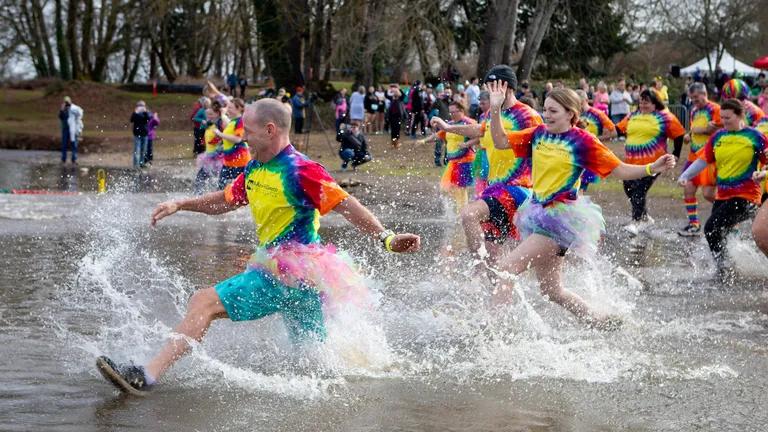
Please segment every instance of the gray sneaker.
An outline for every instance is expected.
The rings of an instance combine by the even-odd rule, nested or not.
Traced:
[[[99,356],[96,361],[96,365],[102,376],[109,381],[119,389],[124,392],[139,396],[146,396],[150,387],[146,382],[146,375],[143,367],[132,364],[122,364],[118,365],[105,356]]]
[[[688,224],[688,225],[678,231],[678,235],[685,237],[692,237],[700,235],[701,231],[701,229],[700,225]]]

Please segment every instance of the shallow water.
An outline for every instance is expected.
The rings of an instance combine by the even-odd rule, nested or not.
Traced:
[[[597,263],[568,260],[565,283],[601,310],[622,315],[626,325],[612,334],[587,330],[560,308],[543,301],[531,276],[522,278],[516,304],[498,310],[487,307],[487,287],[470,278],[465,265],[443,263],[434,258],[448,223],[431,212],[439,199],[425,200],[423,214],[404,223],[392,207],[374,206],[386,224],[424,234],[426,250],[414,256],[387,256],[334,215],[324,218],[324,237],[357,256],[378,296],[375,311],[343,311],[329,323],[329,341],[321,346],[292,347],[278,317],[247,323],[215,322],[205,342],[172,369],[149,398],[120,397],[93,368],[94,357],[103,353],[120,360],[146,361],[181,316],[190,293],[241,271],[248,256],[254,230],[247,209],[215,218],[181,213],[150,230],[147,217],[156,202],[180,195],[186,184],[177,173],[156,176],[149,184],[172,193],[141,192],[129,171],[113,176],[124,192],[95,195],[90,173],[78,174],[77,195],[0,195],[0,398],[0,430],[473,430],[496,431],[521,430],[763,430],[768,418],[765,388],[768,383],[768,263],[747,239],[733,238],[731,250],[739,255],[740,283],[723,288],[711,280],[712,265],[703,239],[680,239],[661,223],[647,235],[632,240],[618,229],[622,218],[608,216],[609,234]],[[0,188],[65,188],[57,185],[57,165],[21,164],[6,159],[0,163]]]

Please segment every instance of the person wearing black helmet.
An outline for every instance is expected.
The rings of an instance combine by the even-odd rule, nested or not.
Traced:
[[[467,205],[461,213],[462,224],[466,234],[468,247],[479,259],[478,263],[482,266],[493,263],[498,255],[499,249],[508,237],[518,238],[513,222],[516,209],[530,196],[531,178],[531,158],[518,158],[513,151],[495,149],[490,131],[490,111],[481,115],[478,124],[460,125],[450,125],[435,116],[432,121],[432,127],[471,138],[480,138],[480,146],[486,150],[488,162],[488,185],[478,200]],[[534,110],[516,99],[517,78],[512,68],[506,65],[496,65],[487,72],[483,81],[485,84],[498,81],[507,83],[506,98],[502,106],[501,116],[504,129],[508,132],[516,131],[536,126],[543,122],[539,114]],[[485,262],[486,257],[490,257],[490,262]]]

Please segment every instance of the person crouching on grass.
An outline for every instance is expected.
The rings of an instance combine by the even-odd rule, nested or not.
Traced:
[[[355,170],[358,166],[371,161],[372,158],[368,150],[368,145],[366,137],[361,131],[361,122],[354,119],[346,130],[341,128],[336,138],[341,144],[339,155],[342,160],[341,170],[346,170],[351,161],[353,170]]]

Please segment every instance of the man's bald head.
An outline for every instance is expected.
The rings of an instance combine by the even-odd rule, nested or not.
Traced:
[[[291,125],[291,114],[283,103],[271,98],[264,98],[246,106],[244,114],[244,123],[254,128],[258,128],[271,123],[282,132],[288,133]]]

